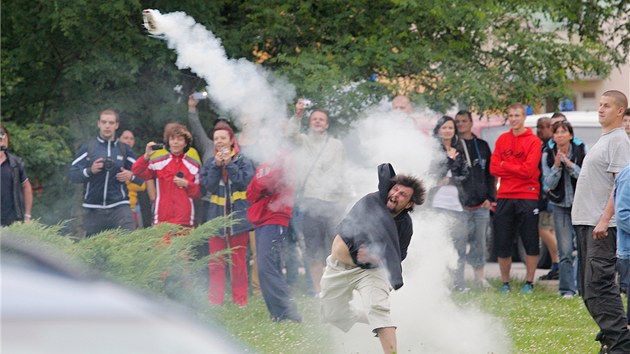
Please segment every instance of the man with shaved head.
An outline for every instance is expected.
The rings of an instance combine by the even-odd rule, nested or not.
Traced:
[[[411,100],[408,96],[398,95],[392,101],[392,111],[399,112],[403,113],[412,120],[415,126],[423,135],[430,136],[432,135],[432,131],[434,124],[429,117],[426,117],[414,111]]]
[[[630,161],[630,142],[622,126],[623,116],[628,104],[626,96],[618,91],[612,90],[604,93],[600,98],[598,112],[602,133],[601,137],[586,155],[577,182],[571,217],[577,236],[580,285],[579,291],[582,296],[587,309],[601,330],[595,339],[601,342],[602,349],[599,353],[630,353],[630,332],[626,326],[627,320],[621,300],[619,289],[615,281],[616,247],[616,221],[614,217],[613,194],[615,177]]]
[[[392,108],[394,111],[398,111],[403,112],[407,114],[411,114],[413,111],[410,98],[406,96],[400,95],[394,98],[392,102]]]

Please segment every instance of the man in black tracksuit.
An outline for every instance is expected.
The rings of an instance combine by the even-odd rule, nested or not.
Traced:
[[[337,234],[333,241],[332,252],[327,261],[327,265],[321,281],[321,311],[324,320],[347,332],[357,322],[368,323],[379,338],[385,353],[396,353],[396,328],[391,319],[390,312],[389,295],[392,288],[396,290],[403,286],[401,261],[405,259],[413,232],[411,218],[408,213],[415,206],[424,203],[425,189],[421,181],[411,176],[396,175],[390,163],[378,166],[379,178],[378,192],[370,193],[359,200],[337,227]],[[349,305],[354,289],[361,294],[363,302],[370,309],[366,313]]]
[[[96,138],[81,146],[70,168],[69,177],[73,183],[83,183],[85,187],[83,205],[85,210],[84,225],[87,237],[105,230],[119,228],[132,231],[134,227],[134,222],[129,203],[126,181],[130,180],[139,184],[143,182],[132,175],[131,167],[135,161],[135,156],[131,148],[116,138],[116,131],[120,125],[117,113],[112,110],[106,110],[101,113],[98,123],[99,134]]]

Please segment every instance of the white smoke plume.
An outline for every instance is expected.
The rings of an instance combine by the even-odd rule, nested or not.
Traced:
[[[403,263],[404,287],[392,293],[391,300],[394,320],[397,325],[398,353],[504,353],[512,351],[507,331],[499,320],[469,305],[463,307],[455,304],[450,298],[450,269],[455,267],[457,259],[449,234],[449,226],[453,221],[424,207],[412,213],[414,232],[407,258]],[[267,130],[281,136],[279,128],[287,121],[286,107],[293,97],[293,86],[270,85],[268,73],[243,59],[237,60],[229,59],[216,36],[182,12],[161,14],[156,10],[148,10],[153,24],[148,24],[151,33],[163,37],[178,54],[177,67],[188,68],[207,81],[210,98],[224,110],[246,115],[260,126],[259,134]],[[347,168],[344,172],[347,188],[352,189],[352,196],[349,207],[362,196],[377,189],[376,165],[390,161],[397,173],[415,175],[424,179],[427,188],[435,184],[427,176],[431,160],[437,153],[437,144],[433,138],[419,131],[417,122],[404,114],[374,109],[365,113],[353,126],[350,133],[343,139],[347,150]],[[378,338],[372,338],[370,327],[364,324],[356,324],[349,333],[344,333],[334,327],[329,330],[335,340],[337,353],[382,353]]]
[[[266,156],[260,156],[261,160],[272,155],[282,143],[279,139],[281,130],[288,116],[287,106],[295,95],[295,88],[288,83],[275,77],[263,68],[245,59],[232,59],[228,58],[219,38],[189,16],[182,12],[162,14],[157,10],[144,10],[143,14],[146,27],[152,35],[165,40],[169,48],[177,52],[176,66],[181,69],[188,69],[206,81],[209,98],[222,110],[235,116],[238,123],[242,124],[241,119],[247,117],[247,123],[257,125],[252,128],[264,133],[261,137],[272,149]]]
[[[449,235],[449,227],[455,222],[444,215],[436,213],[425,205],[411,213],[413,221],[414,234],[403,266],[404,286],[391,294],[392,316],[397,325],[398,353],[510,353],[510,341],[506,331],[500,320],[468,305],[461,307],[453,302],[450,296],[451,279],[450,270],[456,268],[457,256]],[[355,166],[345,173],[355,189],[357,199],[367,193],[375,191],[377,182],[376,165],[390,161],[397,173],[415,175],[423,179],[428,190],[435,182],[428,175],[431,160],[438,154],[438,145],[434,139],[417,129],[417,122],[402,113],[375,111],[368,113],[356,123],[346,141],[355,147],[348,153],[355,156],[354,161],[360,161],[360,167]],[[337,353],[382,353],[378,338],[370,338],[370,326],[357,323],[348,334],[334,328],[330,331],[337,344]],[[361,307],[359,299],[355,299],[355,306]]]

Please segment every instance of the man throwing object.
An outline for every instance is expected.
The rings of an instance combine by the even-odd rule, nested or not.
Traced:
[[[396,176],[391,164],[383,164],[378,167],[379,186],[377,192],[368,194],[359,200],[337,227],[337,234],[333,242],[331,255],[327,259],[327,265],[321,281],[321,306],[323,320],[332,324],[346,332],[358,321],[371,325],[374,333],[378,336],[385,353],[393,353],[397,352],[395,329],[390,314],[389,294],[392,289],[397,290],[403,286],[401,261],[405,259],[413,232],[411,219],[408,212],[413,210],[413,206],[423,204],[425,196],[425,187],[421,181],[411,176],[403,175]],[[353,289],[359,292],[366,307],[365,312],[350,305]]]

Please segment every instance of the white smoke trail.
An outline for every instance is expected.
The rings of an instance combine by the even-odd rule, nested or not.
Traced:
[[[505,353],[511,350],[506,330],[499,320],[474,308],[462,308],[453,303],[448,290],[451,284],[449,268],[455,266],[457,257],[451,242],[448,229],[451,222],[445,216],[436,214],[426,207],[412,213],[415,232],[410,246],[407,259],[403,262],[405,286],[392,294],[393,319],[398,326],[398,352],[427,353]],[[293,86],[270,85],[268,73],[243,59],[235,60],[227,58],[218,38],[183,12],[161,14],[155,10],[145,10],[150,12],[154,24],[150,33],[163,36],[169,47],[178,52],[177,67],[188,68],[207,81],[210,98],[223,110],[249,116],[252,121],[260,123],[258,133],[270,132],[269,136],[279,136],[279,129],[287,120],[286,106],[293,96]],[[358,121],[344,141],[348,151],[348,168],[345,172],[346,186],[353,189],[353,202],[367,193],[375,191],[377,186],[376,165],[385,162],[391,162],[397,173],[411,174],[422,177],[430,187],[434,182],[427,179],[430,162],[437,152],[435,141],[418,130],[412,119],[400,113],[390,113],[374,110]],[[382,353],[378,339],[370,338],[371,328],[358,323],[348,334],[332,328],[330,333],[336,340],[338,353]]]
[[[250,117],[249,123],[256,124],[255,130],[268,133],[261,137],[271,149],[276,150],[281,144],[278,132],[284,125],[288,116],[287,105],[295,95],[295,87],[284,81],[276,78],[261,67],[244,59],[228,59],[220,40],[202,25],[195,22],[193,18],[182,12],[162,14],[157,10],[144,10],[145,26],[154,36],[164,39],[169,47],[177,52],[176,66],[181,69],[188,68],[206,81],[208,96],[216,103],[220,109],[234,115],[237,120],[241,117]]]
[[[445,216],[434,212],[425,206],[412,212],[414,232],[407,259],[403,263],[405,285],[398,291],[392,293],[391,299],[393,319],[397,326],[398,352],[423,353],[510,353],[510,340],[504,327],[499,320],[468,305],[464,309],[451,301],[449,288],[451,287],[450,270],[456,266],[457,256],[449,235],[449,226],[454,223]],[[356,146],[349,155],[360,155],[354,159],[366,167],[355,167],[347,173],[356,189],[357,199],[366,193],[375,191],[377,182],[375,165],[384,162],[391,162],[397,173],[416,175],[423,178],[428,188],[435,184],[428,176],[430,162],[437,152],[438,145],[434,139],[420,132],[411,118],[401,113],[371,112],[355,124],[347,141]],[[335,329],[330,330],[337,343],[337,353],[382,353],[380,345],[377,338],[369,338],[371,328],[363,324],[358,324],[347,334]],[[356,306],[361,306],[357,300]]]

